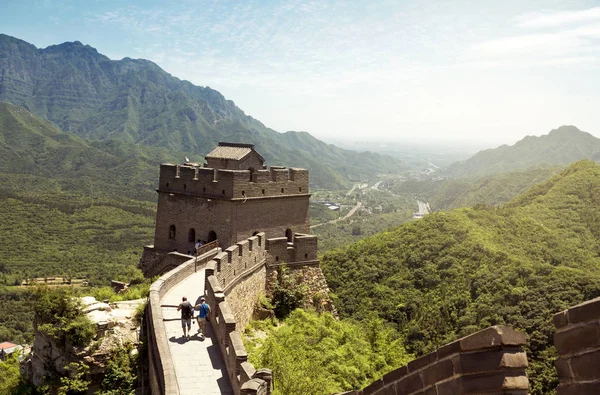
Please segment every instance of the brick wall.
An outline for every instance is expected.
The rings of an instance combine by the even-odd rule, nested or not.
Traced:
[[[264,233],[260,233],[227,248],[222,252],[216,255],[212,261],[208,263],[206,273],[207,278],[212,275],[216,277],[219,285],[228,298],[230,308],[239,328],[243,329],[251,320],[256,302],[261,294],[265,295],[266,279],[266,258],[267,254],[265,246],[266,239]],[[208,279],[205,284],[205,289],[209,289]]]
[[[584,395],[600,394],[600,298],[596,298],[555,315],[553,319],[556,330],[555,339],[555,346],[559,357],[555,364],[559,376],[560,384],[557,389],[557,395],[569,395],[573,394]]]
[[[286,237],[276,237],[267,239],[267,251],[268,249],[267,263],[269,267],[278,266],[284,264],[290,267],[295,266],[318,265],[317,250],[317,237],[313,235],[309,235],[301,233],[294,233],[293,242],[289,242]]]
[[[150,278],[167,272],[187,261],[191,258],[191,256],[184,254],[173,252],[167,254],[155,250],[153,246],[145,246],[141,257],[138,266],[147,278]]]
[[[239,327],[233,310],[229,304],[229,300],[215,275],[210,273],[207,266],[206,275],[207,273],[205,293],[207,301],[213,308],[211,323],[220,351],[224,359],[228,376],[235,395],[245,394],[270,395],[272,378],[270,370],[266,369],[256,370],[252,364],[248,362],[248,356],[243,344],[240,330],[244,329]]]
[[[158,205],[154,243],[156,250],[164,252],[177,250],[182,253],[193,252],[195,239],[208,240],[210,231],[214,231],[221,247],[225,248],[258,232],[266,232],[270,237],[285,236],[287,228],[296,233],[304,233],[309,231],[309,200],[308,187],[285,187],[273,182],[259,183],[244,182],[235,183],[237,197],[228,197],[219,193],[215,196],[193,192],[194,188],[186,185],[186,192],[182,191],[168,183],[169,189],[159,189]],[[194,236],[190,239],[190,229],[194,229]],[[170,231],[171,224],[175,227],[175,233]],[[235,175],[240,172],[228,171]],[[302,193],[296,192],[302,188]],[[296,193],[291,194],[295,189]]]
[[[162,164],[160,168],[159,190],[168,193],[179,193],[210,198],[235,198],[289,195],[300,195],[308,193],[308,171],[304,169],[289,168],[272,166],[269,170],[259,170],[252,172],[248,170],[230,170],[206,168],[184,165]]]
[[[523,334],[505,326],[493,326],[446,345],[434,352],[412,361],[406,366],[391,372],[362,390],[346,392],[347,395],[385,395],[389,394],[416,395],[440,395],[497,394],[528,395],[528,380],[526,375],[527,357],[522,348],[526,340]]]

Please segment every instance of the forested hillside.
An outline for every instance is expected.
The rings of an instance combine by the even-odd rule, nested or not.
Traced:
[[[528,339],[529,372],[532,394],[550,394],[557,384],[553,361],[554,356],[552,314],[573,305],[600,295],[600,166],[590,161],[582,161],[572,165],[555,177],[531,189],[500,208],[476,207],[432,214],[419,221],[408,223],[393,231],[382,233],[346,247],[326,253],[321,260],[329,285],[336,296],[336,305],[342,316],[360,320],[374,314],[395,325],[404,337],[407,350],[420,356],[452,340],[490,325],[504,323],[527,333]]]
[[[444,177],[455,178],[478,178],[489,175],[527,169],[533,166],[548,165],[560,165],[564,166],[582,159],[590,159],[600,163],[600,139],[580,130],[574,126],[563,126],[539,137],[527,136],[511,146],[503,145],[497,148],[481,151],[465,161],[455,163],[442,173]]]
[[[269,164],[302,167],[311,169],[311,184],[331,188],[346,186],[349,180],[365,180],[383,172],[393,173],[400,169],[400,164],[391,157],[369,153],[357,153],[326,144],[305,133],[290,132],[280,133],[266,127],[259,121],[247,115],[232,102],[210,87],[200,87],[172,76],[150,61],[126,58],[118,61],[111,60],[91,47],[77,42],[70,42],[41,49],[16,38],[0,34],[0,100],[7,100],[53,122],[61,129],[89,139],[100,140],[115,140],[143,145],[163,147],[192,154],[205,155],[220,141],[253,143]]]
[[[47,122],[22,108],[0,102],[0,240],[0,341],[28,342],[32,340],[31,294],[26,289],[14,287],[26,278],[59,276],[88,279],[91,285],[107,285],[111,279],[131,280],[142,278],[136,267],[143,246],[152,242],[155,211],[155,186],[159,162],[181,159],[184,155],[161,148],[137,146],[133,144],[111,141],[91,143],[71,134],[63,132]]]

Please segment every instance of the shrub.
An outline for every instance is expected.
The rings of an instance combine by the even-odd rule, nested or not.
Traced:
[[[108,364],[104,379],[102,382],[102,389],[98,395],[134,395],[137,378],[136,373],[139,360],[139,353],[132,355],[134,347],[131,343],[127,343],[114,351]]]
[[[275,313],[278,318],[285,318],[294,310],[302,306],[306,293],[304,288],[296,282],[292,275],[288,274],[288,269],[284,266],[282,266],[279,278],[274,290],[272,299],[272,303]]]
[[[74,298],[72,292],[66,288],[49,289],[43,288],[39,288],[36,292],[36,296],[34,306],[38,324],[38,330],[57,339],[60,343],[68,342],[77,347],[84,347],[88,345],[93,338],[96,332],[94,325],[82,312],[78,299]]]

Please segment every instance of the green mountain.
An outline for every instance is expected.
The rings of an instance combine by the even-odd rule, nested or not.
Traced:
[[[472,178],[518,170],[524,170],[533,166],[548,165],[566,165],[582,159],[591,159],[600,163],[600,140],[588,133],[581,131],[574,126],[562,126],[541,137],[528,136],[511,146],[504,145],[494,149],[490,149],[479,152],[467,160],[453,164],[442,174],[451,178]]]
[[[0,272],[8,275],[0,278],[0,283],[11,285],[13,281],[30,276],[62,275],[90,277],[104,282],[120,273],[131,272],[136,258],[130,254],[151,241],[156,195],[154,188],[160,162],[174,159],[174,155],[169,149],[139,146],[116,141],[90,142],[59,129],[22,108],[0,102],[0,236],[4,242],[0,248]],[[126,257],[117,257],[120,249],[129,251]]]
[[[184,157],[183,153],[157,147],[149,147],[116,141],[99,141],[91,142],[69,133],[65,133],[45,120],[22,108],[0,101],[0,173],[5,175],[12,174],[27,175],[40,177],[60,183],[63,191],[74,191],[93,196],[126,196],[137,199],[155,201],[155,193],[153,189],[156,183],[160,163],[179,160]],[[13,189],[20,192],[23,188],[17,182]],[[1,188],[7,190],[12,185],[4,183]]]
[[[259,121],[247,115],[232,102],[210,87],[200,87],[172,76],[150,61],[126,58],[114,62],[91,47],[74,41],[39,49],[23,40],[0,34],[0,99],[22,106],[52,122],[61,129],[85,138],[97,140],[117,140],[130,143],[170,148],[175,150],[203,155],[210,151],[220,141],[253,142],[269,163],[305,167],[311,170],[312,184],[333,188],[346,185],[349,180],[364,180],[382,173],[392,173],[399,171],[399,163],[391,157],[369,153],[357,153],[325,144],[306,133],[291,132],[279,133],[266,127]]]
[[[361,319],[376,315],[395,325],[405,338],[405,346],[409,352],[422,356],[445,343],[490,325],[504,323],[526,332],[528,336],[529,375],[532,395],[551,394],[558,382],[553,364],[554,357],[552,314],[600,295],[600,165],[585,159],[576,163],[549,180],[532,188],[499,208],[478,207],[431,214],[421,220],[408,223],[393,231],[385,232],[340,249],[326,253],[321,259],[328,284],[337,297],[336,305],[342,317]]]

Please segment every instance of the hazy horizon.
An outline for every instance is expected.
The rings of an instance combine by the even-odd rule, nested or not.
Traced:
[[[325,141],[351,141],[431,143],[451,142],[490,149],[503,144],[511,145],[527,135],[539,136],[563,125],[573,125],[593,135],[600,135],[600,121],[595,112],[600,99],[600,83],[596,71],[600,65],[600,28],[600,8],[592,1],[541,1],[473,2],[457,0],[442,3],[409,1],[401,2],[381,0],[365,3],[352,1],[200,2],[185,1],[175,4],[136,1],[125,4],[119,1],[91,2],[83,8],[73,1],[31,0],[7,4],[0,18],[4,33],[27,41],[41,48],[67,41],[82,41],[114,60],[125,57],[149,59],[178,78],[218,90],[247,113],[276,131],[306,131]]]

